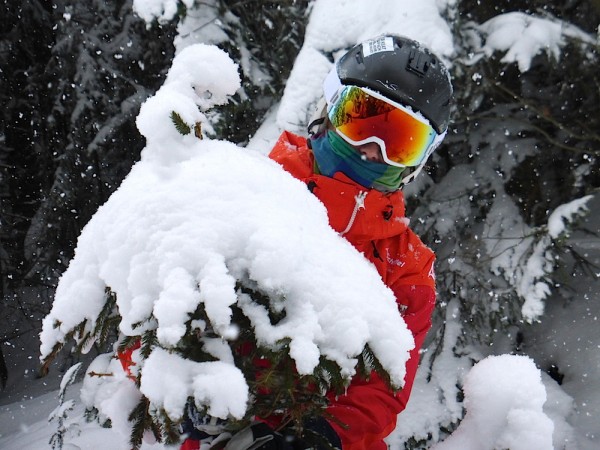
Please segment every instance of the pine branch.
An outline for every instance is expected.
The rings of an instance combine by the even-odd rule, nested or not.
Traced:
[[[182,135],[187,135],[191,133],[191,129],[189,125],[187,125],[180,115],[176,112],[172,110],[170,117],[174,125],[178,132]]]
[[[88,347],[95,339],[95,335],[89,331],[85,331],[88,319],[86,319],[73,329],[73,333],[68,337],[74,339],[78,342],[75,348],[75,352],[78,354],[82,354],[84,349]],[[67,340],[67,337],[64,338]]]
[[[97,408],[96,407],[92,407],[90,408],[86,408],[84,412],[84,418],[87,423],[91,423],[93,421],[97,421],[99,416],[99,412]]]
[[[87,322],[87,318],[85,320],[75,327],[68,333],[64,337],[64,339],[60,342],[55,343],[52,350],[49,355],[45,357],[40,368],[39,373],[41,377],[48,375],[50,365],[56,357],[64,347],[66,342],[74,338],[77,333],[80,337],[84,334],[83,331]],[[59,328],[62,324],[60,320],[56,320],[54,324],[54,328]],[[82,342],[76,347],[76,351],[80,351],[83,346],[80,344],[84,343]]]
[[[59,405],[51,414],[48,420],[50,422],[56,422],[56,430],[50,438],[49,443],[53,449],[62,449],[65,441],[65,437],[71,429],[76,426],[75,424],[67,425],[68,413],[73,410],[74,404],[74,400],[69,400],[65,401],[66,392],[69,386],[74,383],[81,367],[82,363],[78,363],[67,370],[63,377],[58,397],[59,401]]]
[[[363,375],[367,380],[373,372],[377,373],[382,380],[383,380],[387,387],[397,392],[398,387],[393,385],[390,377],[388,373],[384,368],[370,347],[366,345],[359,359],[359,369],[364,371]]]
[[[172,421],[165,410],[161,409],[160,415],[162,424],[161,430],[161,434],[166,445],[173,445],[178,443],[181,439],[181,434],[179,430],[179,421],[177,422]]]
[[[132,450],[138,450],[141,446],[144,433],[147,429],[152,429],[152,419],[149,413],[149,408],[150,402],[144,395],[140,400],[127,419],[132,423],[132,429],[130,437],[130,443],[132,447]]]
[[[324,391],[331,390],[337,394],[340,394],[344,392],[349,381],[342,376],[339,366],[334,362],[326,359],[325,357],[321,356],[319,365],[315,369],[315,377],[319,390]]]
[[[127,350],[135,345],[140,341],[141,337],[139,336],[125,336],[118,345],[116,350],[120,353],[121,353]]]
[[[50,354],[44,360],[40,369],[40,375],[44,376],[48,373],[50,365],[67,342],[73,339],[78,342],[74,349],[77,354],[82,354],[85,348],[95,341],[101,346],[106,344],[111,334],[116,335],[117,328],[122,318],[115,312],[116,306],[116,295],[109,287],[105,287],[105,303],[97,318],[92,331],[86,331],[86,326],[89,319],[85,319],[64,336],[62,341],[55,344]],[[57,328],[61,326],[61,322],[56,320],[53,327]]]
[[[54,345],[52,350],[48,356],[44,360],[41,367],[40,366],[39,373],[42,378],[48,374],[50,365],[64,346],[64,342],[59,342]]]
[[[116,294],[109,287],[105,287],[105,302],[102,309],[97,317],[93,332],[88,337],[85,342],[81,345],[82,348],[89,343],[90,339],[95,339],[98,345],[102,347],[106,344],[110,336],[116,336],[119,323],[122,319],[116,310]]]
[[[147,359],[152,351],[154,347],[158,346],[158,341],[156,337],[156,331],[146,331],[142,336],[140,353],[143,359]]]

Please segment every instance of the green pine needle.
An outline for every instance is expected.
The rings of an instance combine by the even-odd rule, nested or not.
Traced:
[[[185,123],[185,122],[182,118],[177,112],[173,111],[172,110],[170,117],[175,127],[179,133],[183,135],[187,135],[191,133],[191,127]]]
[[[146,397],[142,397],[139,402],[130,414],[128,419],[131,424],[132,422],[132,429],[130,437],[130,442],[132,450],[138,450],[141,446],[144,432],[147,428],[149,420],[151,421],[148,410],[149,408],[149,401]]]

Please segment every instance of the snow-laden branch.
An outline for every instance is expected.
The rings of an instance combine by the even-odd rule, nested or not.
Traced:
[[[479,26],[479,30],[485,35],[485,42],[481,49],[488,57],[496,51],[506,52],[500,62],[511,63],[516,62],[520,71],[525,72],[529,70],[534,57],[543,52],[557,60],[560,56],[562,47],[566,44],[567,38],[576,39],[593,46],[594,41],[584,32],[573,25],[557,19],[536,17],[531,15],[519,12],[511,12],[496,16]]]
[[[162,89],[143,105],[136,124],[148,141],[141,159],[110,199],[99,209],[80,235],[75,256],[58,284],[53,309],[43,322],[41,353],[44,360],[76,329],[81,337],[93,335],[107,302],[106,287],[113,291],[121,335],[135,337],[151,331],[157,339],[146,360],[137,350],[133,355],[136,362],[134,374],[141,374],[141,390],[158,410],[164,408],[172,419],[180,418],[188,396],[194,396],[197,405],[220,417],[241,417],[245,411],[248,395],[227,395],[227,392],[248,393],[246,381],[235,364],[230,347],[239,335],[232,310],[241,311],[250,322],[259,345],[278,351],[286,345],[300,375],[312,374],[322,358],[334,362],[348,380],[355,372],[359,356],[368,347],[389,375],[392,385],[402,387],[408,353],[413,347],[413,338],[399,314],[393,293],[384,284],[375,268],[329,226],[326,208],[301,183],[264,155],[223,141],[199,140],[193,134],[181,135],[170,120],[173,110],[189,125],[205,120],[202,110],[223,102],[240,86],[236,67],[226,54],[212,46],[198,45],[185,48],[177,57]],[[184,337],[210,331],[213,345],[203,338],[204,350],[213,357],[205,362],[186,360],[181,353]],[[113,364],[101,369],[115,374],[104,382],[132,384]],[[239,290],[240,283],[268,299],[268,305]],[[164,380],[173,380],[178,389],[167,389]],[[269,318],[275,310],[282,318],[274,322]],[[201,309],[204,319],[191,321]]]

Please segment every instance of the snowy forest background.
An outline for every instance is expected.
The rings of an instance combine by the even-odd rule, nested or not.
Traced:
[[[510,353],[529,355],[545,373],[545,387],[565,418],[554,447],[591,449],[600,447],[600,334],[598,330],[600,258],[599,220],[600,86],[599,42],[600,4],[597,0],[549,1],[371,1],[372,15],[382,23],[362,23],[364,2],[293,1],[181,1],[175,14],[145,20],[134,14],[132,1],[3,1],[0,13],[0,96],[4,107],[0,114],[0,318],[0,366],[2,411],[57,387],[62,373],[76,361],[67,357],[44,378],[38,378],[38,337],[42,317],[48,313],[58,279],[67,266],[82,228],[119,185],[139,156],[145,144],[134,123],[141,103],[160,88],[176,51],[196,42],[216,43],[241,65],[242,87],[232,102],[210,118],[217,137],[268,151],[281,126],[301,133],[310,113],[310,100],[300,109],[298,75],[323,69],[318,60],[296,59],[308,41],[304,35],[315,11],[324,11],[328,3],[339,3],[346,13],[347,40],[322,33],[321,54],[330,61],[351,44],[364,32],[388,31],[390,17],[417,17],[422,5],[435,6],[441,20],[433,30],[414,22],[396,31],[427,42],[451,64],[456,103],[449,136],[430,162],[426,175],[405,190],[413,229],[436,251],[439,301],[411,402],[390,442],[394,448],[427,448],[454,428],[463,415],[461,381],[469,366],[488,355]],[[495,32],[508,23],[515,27],[515,37]],[[307,81],[305,98],[313,99],[316,89]],[[452,47],[434,38],[451,37]]]

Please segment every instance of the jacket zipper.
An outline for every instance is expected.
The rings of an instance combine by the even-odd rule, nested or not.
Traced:
[[[343,231],[338,234],[341,236],[343,236],[350,231],[354,223],[359,210],[362,209],[366,209],[364,204],[367,193],[367,191],[360,191],[355,197],[355,205],[352,214],[348,223],[346,227]]]

